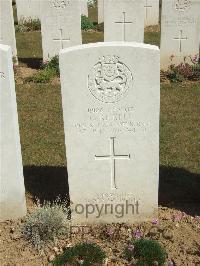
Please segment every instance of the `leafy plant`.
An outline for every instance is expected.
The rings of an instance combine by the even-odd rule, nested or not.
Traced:
[[[25,239],[29,240],[33,245],[33,246],[39,250],[42,249],[45,244],[50,241],[54,241],[58,236],[69,233],[69,226],[70,224],[68,218],[67,220],[68,214],[68,209],[64,203],[60,205],[57,201],[52,204],[47,202],[42,206],[38,205],[38,209],[33,213],[29,214],[26,219],[26,221],[22,229],[22,233]]]
[[[164,263],[166,259],[166,254],[164,250],[158,242],[154,240],[142,239],[141,239],[133,241],[125,250],[124,253],[124,257],[130,262],[133,258],[137,260],[136,265],[139,266],[145,266],[152,265],[156,262],[159,266],[164,265]]]
[[[84,30],[94,29],[94,25],[88,17],[84,15],[82,15],[81,18],[81,29]]]
[[[33,76],[26,78],[26,82],[43,83],[47,83],[51,81],[54,77],[59,76],[60,72],[59,67],[59,60],[58,56],[54,56],[50,61],[47,61],[43,62],[43,63],[40,70]]]
[[[29,18],[26,19],[22,18],[18,23],[15,28],[17,32],[22,32],[37,31],[41,30],[41,23],[39,19],[35,19]]]
[[[93,265],[96,263],[98,264],[102,264],[104,259],[106,258],[106,254],[105,253],[98,245],[91,243],[82,243],[74,246],[65,250],[62,255],[61,255],[54,260],[53,265],[57,266],[62,265],[67,265],[67,263],[71,263],[74,265],[82,265],[86,266]]]
[[[47,83],[56,76],[56,71],[54,69],[49,68],[41,70],[34,75],[34,76],[26,78],[27,83],[28,82],[41,83]]]
[[[44,69],[54,69],[56,73],[56,74],[58,77],[60,73],[59,66],[59,59],[58,55],[55,56],[50,59],[50,61],[44,61],[41,68]]]

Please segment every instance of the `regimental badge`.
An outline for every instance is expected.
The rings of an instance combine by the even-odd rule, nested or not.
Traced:
[[[50,0],[50,6],[57,9],[62,9],[66,8],[66,5],[69,4],[69,0]]]
[[[129,68],[122,62],[120,60],[118,56],[112,55],[114,56],[103,56],[99,61],[91,70],[88,76],[88,87],[92,95],[97,99],[105,103],[113,103],[118,101],[122,99],[126,94],[131,87],[132,89],[133,81],[133,77],[131,72]]]
[[[183,12],[190,8],[192,4],[191,0],[174,0],[174,6],[176,11]]]

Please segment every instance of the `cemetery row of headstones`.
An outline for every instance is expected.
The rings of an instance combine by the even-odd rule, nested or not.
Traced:
[[[63,48],[69,48],[60,52],[60,62],[62,97],[62,101],[64,120],[65,140],[67,151],[70,197],[74,205],[73,217],[76,223],[107,222],[130,222],[149,219],[156,215],[158,200],[159,139],[159,112],[160,62],[159,49],[155,46],[143,44],[143,36],[144,28],[140,23],[144,23],[144,8],[140,1],[118,1],[114,8],[111,4],[114,0],[108,0],[104,6],[104,21],[113,27],[110,34],[113,42],[74,46],[81,43],[80,22],[80,10],[75,1],[66,1],[52,0],[43,2],[45,13],[45,22],[41,17],[42,25],[42,34],[46,34],[46,40],[43,36],[43,48],[47,51],[45,57],[51,57],[56,51],[50,47],[55,43],[57,48],[57,53]],[[23,216],[26,211],[18,124],[11,49],[7,46],[0,44],[0,141],[1,149],[0,180],[1,184],[0,199],[0,220],[14,218]],[[164,32],[161,42],[161,48],[171,56],[176,46],[178,58],[184,55],[198,53],[197,45],[199,41],[199,2],[195,0],[182,1],[170,0],[163,3],[162,17],[163,21],[162,28]],[[12,48],[15,56],[16,49],[11,1],[0,1],[1,37],[1,43],[7,42]],[[134,23],[140,32],[136,34],[130,30]],[[162,48],[163,41],[171,43]],[[124,42],[118,42],[118,35]],[[109,36],[109,32],[105,31],[105,36]],[[73,21],[74,30],[70,29]],[[131,42],[134,37],[137,43]],[[107,12],[112,6],[112,12]],[[189,45],[192,39],[193,45]]]
[[[88,14],[87,4],[86,0],[75,0],[71,1],[67,0],[46,0],[42,1],[24,0],[16,0],[17,6],[18,18],[22,17],[35,17],[39,16],[41,20],[43,55],[44,60],[49,59],[59,53],[60,49],[80,44],[82,43],[80,13]],[[190,57],[199,54],[200,26],[200,2],[197,0],[188,0],[184,1],[176,0],[167,0],[162,2],[161,37],[161,68],[166,69],[171,63],[178,64],[185,60],[191,64]],[[144,23],[146,23],[144,17],[151,21],[150,24],[158,24],[159,12],[159,0],[105,0],[99,0],[99,21],[104,21],[104,41],[115,41],[144,42]],[[13,51],[13,56],[17,56],[12,7],[12,0],[2,0],[0,3],[0,20],[1,24],[0,38],[0,42],[11,46]],[[45,12],[39,12],[39,10],[45,10]]]
[[[80,224],[84,224],[96,222],[130,222],[151,219],[156,216],[158,201],[159,137],[159,116],[160,66],[159,49],[155,46],[136,43],[107,42],[103,43],[76,46],[63,50],[60,55],[60,62],[62,97],[64,120],[65,141],[67,149],[68,171],[70,197],[73,204],[73,222]],[[0,55],[1,59],[0,72],[0,116],[1,120],[0,127],[1,161],[0,176],[1,180],[0,203],[0,221],[24,216],[26,212],[20,144],[13,70],[12,65],[12,54],[9,46],[0,45]]]
[[[158,25],[159,23],[159,0],[142,0],[140,4],[141,4],[141,8],[143,9],[144,13],[144,23],[145,27],[148,26]],[[114,7],[116,3],[116,1],[112,0],[98,0],[98,22],[99,24],[103,22],[105,22],[104,18],[107,18],[107,5],[111,5]],[[137,1],[133,0],[131,1],[136,3],[134,3],[135,7],[137,5]],[[128,5],[128,1],[122,1],[125,3],[126,2]],[[131,18],[135,17],[134,14]]]

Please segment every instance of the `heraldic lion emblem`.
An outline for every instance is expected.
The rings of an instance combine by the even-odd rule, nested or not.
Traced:
[[[124,63],[120,62],[120,61],[118,56],[103,56],[96,65],[92,68],[88,77],[88,87],[93,96],[97,99],[103,102],[108,103],[113,103],[121,100],[132,85],[133,81],[132,74],[128,67]]]

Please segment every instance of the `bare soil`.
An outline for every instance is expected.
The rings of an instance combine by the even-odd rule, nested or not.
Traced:
[[[134,231],[138,229],[141,231],[143,237],[145,237],[158,240],[160,244],[164,247],[167,253],[167,258],[166,265],[170,265],[168,261],[173,261],[173,265],[182,266],[200,266],[200,216],[193,217],[177,210],[165,207],[159,207],[159,217],[158,222],[153,221],[140,224],[125,225],[127,224],[98,225],[72,230],[71,236],[65,236],[59,239],[56,244],[52,243],[46,245],[43,251],[39,252],[28,242],[23,237],[21,233],[21,229],[26,219],[21,219],[17,221],[7,221],[0,224],[0,265],[3,266],[14,265],[18,266],[27,265],[27,266],[52,265],[52,261],[58,254],[62,253],[63,249],[74,245],[81,242],[87,241],[99,244],[108,256],[104,264],[109,266],[118,265],[134,265],[134,263],[131,264],[123,258],[123,250],[134,236]],[[33,201],[27,197],[28,212],[33,212],[35,208]],[[105,234],[108,230],[114,232],[110,235]]]

